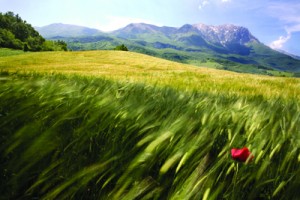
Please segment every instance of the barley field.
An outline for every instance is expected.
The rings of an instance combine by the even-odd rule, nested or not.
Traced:
[[[0,173],[1,199],[160,199],[202,199],[206,200],[221,199],[299,199],[300,177],[300,80],[293,78],[283,78],[234,73],[180,64],[135,53],[110,51],[90,51],[84,52],[11,53],[0,58]],[[252,161],[238,162],[230,157],[230,149],[248,147],[254,157]]]

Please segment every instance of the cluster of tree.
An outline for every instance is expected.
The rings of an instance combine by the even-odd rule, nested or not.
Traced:
[[[46,51],[67,50],[67,44],[62,41],[48,41],[43,38],[32,26],[25,21],[21,19],[21,18],[18,14],[16,15],[12,12],[8,12],[4,14],[0,13],[0,47],[16,49],[22,49],[25,51]]]
[[[124,51],[128,51],[128,48],[123,44],[121,45],[119,45],[114,48],[114,50]]]

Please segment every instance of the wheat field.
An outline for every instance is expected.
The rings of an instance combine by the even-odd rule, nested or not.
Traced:
[[[60,52],[26,53],[0,57],[0,175],[1,199],[122,199],[126,200],[139,199],[163,199],[186,200],[201,199],[207,200],[222,199],[234,200],[243,199],[299,199],[300,175],[300,128],[299,79],[240,74],[180,64],[135,53],[110,51],[89,51],[85,52]],[[233,160],[230,154],[231,148],[248,147],[255,158],[251,161],[244,163]]]
[[[131,52],[113,51],[84,51],[80,52],[54,52],[32,53],[26,53],[21,55],[2,57],[0,61],[0,69],[6,71],[52,73],[75,74],[98,77],[103,77],[119,81],[131,82],[150,83],[155,85],[168,86],[184,90],[196,90],[219,94],[219,93],[245,95],[261,95],[267,97],[299,98],[300,80],[295,78],[285,78],[265,76],[260,75],[244,74],[221,70],[212,69],[204,67],[197,67],[169,61],[141,54]]]

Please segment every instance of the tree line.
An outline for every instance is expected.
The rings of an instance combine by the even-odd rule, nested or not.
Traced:
[[[17,14],[16,15],[12,12],[2,13],[0,11],[0,47],[5,48],[20,49],[26,51],[57,51],[62,50],[67,51],[67,44],[63,41],[49,41],[44,39],[30,24],[25,21]]]

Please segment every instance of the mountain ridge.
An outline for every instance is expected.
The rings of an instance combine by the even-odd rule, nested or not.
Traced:
[[[239,41],[240,44],[244,44],[248,42],[253,41],[259,42],[259,40],[253,36],[247,28],[241,26],[237,26],[232,24],[227,24],[215,26],[211,25],[206,25],[202,23],[196,24],[190,25],[192,24],[186,24],[180,27],[174,27],[162,26],[162,27],[144,23],[132,23],[122,28],[121,28],[111,32],[115,35],[122,37],[122,33],[126,32],[130,32],[132,34],[155,33],[159,32],[168,35],[173,34],[177,34],[191,32],[199,33],[203,36],[205,40],[216,43],[221,43],[223,46],[228,40],[236,38],[237,34],[242,34],[238,37],[243,37],[241,41]],[[126,34],[125,37],[126,39]]]
[[[100,30],[83,26],[69,24],[57,23],[53,23],[48,25],[40,27],[34,27],[38,32],[46,38],[56,37],[60,36],[61,37],[71,37],[90,36],[94,36],[103,32]]]
[[[209,39],[208,34],[213,34],[214,38],[218,34],[218,30],[222,29],[229,32],[228,28],[236,31],[236,29],[241,29],[248,33],[254,40],[258,41],[250,32],[247,28],[241,26],[237,26],[232,24],[214,25],[206,25],[202,23],[194,24],[185,24],[180,27],[162,26],[158,26],[150,24],[144,23],[131,23],[124,27],[113,31],[108,32],[104,32],[98,29],[82,26],[69,24],[59,23],[53,23],[48,25],[40,27],[34,27],[40,34],[47,38],[56,37],[68,37],[91,36],[96,36],[99,34],[112,34],[116,35],[121,32],[130,32],[136,34],[151,33],[155,33],[160,32],[168,35],[177,32],[186,32],[191,30],[183,30],[188,28],[186,27],[191,27],[207,37],[206,39]],[[219,36],[218,40],[221,41],[222,38]]]

